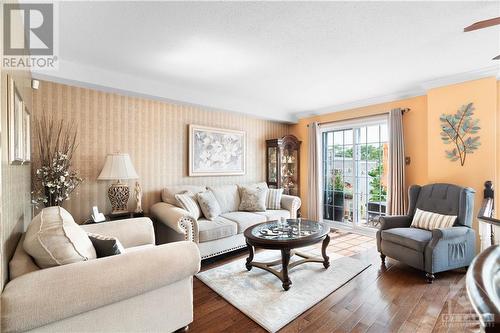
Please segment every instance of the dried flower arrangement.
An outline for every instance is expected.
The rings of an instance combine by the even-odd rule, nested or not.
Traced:
[[[442,131],[441,136],[442,141],[446,144],[453,144],[456,146],[451,150],[446,150],[446,156],[452,161],[460,160],[461,166],[463,166],[465,162],[467,154],[472,154],[480,145],[479,136],[472,136],[472,134],[476,134],[480,130],[479,123],[479,119],[473,119],[472,117],[475,109],[472,102],[460,107],[455,114],[444,114],[440,116],[441,126]]]
[[[71,194],[82,181],[77,172],[71,168],[71,162],[75,151],[77,147],[77,131],[74,125],[62,120],[57,122],[53,119],[48,119],[45,115],[40,119],[35,119],[36,138],[38,142],[38,159],[39,167],[35,170],[34,181],[35,179],[33,198],[33,202],[36,206],[43,205],[47,207],[60,205],[66,200],[68,200]]]

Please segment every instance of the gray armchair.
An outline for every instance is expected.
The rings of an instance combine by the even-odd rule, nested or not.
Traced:
[[[475,255],[475,231],[471,228],[473,215],[474,195],[475,191],[470,188],[465,188],[450,184],[430,184],[424,186],[414,185],[409,188],[409,207],[407,215],[399,216],[388,216],[380,218],[380,228],[377,232],[377,247],[384,264],[386,255],[416,268],[425,271],[428,283],[433,283],[435,273],[468,266],[471,262]],[[444,229],[435,229],[431,231],[410,227],[416,208],[441,214],[458,216],[453,227]]]

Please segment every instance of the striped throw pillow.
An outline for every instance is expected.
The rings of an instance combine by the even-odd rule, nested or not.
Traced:
[[[283,193],[283,189],[281,188],[279,189],[269,189],[267,194],[266,207],[268,209],[276,210],[281,209],[281,198]]]
[[[444,215],[426,211],[417,208],[415,213],[413,219],[411,226],[412,227],[423,229],[430,230],[441,228],[448,228],[452,227],[458,216],[450,215]]]
[[[199,206],[197,202],[192,193],[186,192],[181,194],[176,194],[175,197],[180,207],[189,212],[193,218],[197,220],[199,219],[201,215],[201,211]]]

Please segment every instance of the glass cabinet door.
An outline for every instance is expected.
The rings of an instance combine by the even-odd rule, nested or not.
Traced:
[[[270,183],[277,183],[278,171],[278,147],[268,147],[268,164],[267,169],[268,167],[268,174],[267,172],[268,177],[267,182]]]
[[[282,172],[282,182],[285,194],[296,195],[298,194],[297,183],[298,185],[298,172],[297,167],[298,151],[292,148],[285,147],[281,160]]]
[[[300,168],[299,164],[300,154],[300,146],[301,142],[293,135],[285,135],[284,137],[275,139],[266,140],[266,171],[267,183],[270,188],[283,188],[283,194],[299,195],[300,180],[299,177]]]

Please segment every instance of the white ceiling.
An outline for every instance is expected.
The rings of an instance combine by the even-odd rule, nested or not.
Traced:
[[[297,116],[335,110],[360,103],[404,96],[422,92],[422,85],[427,81],[480,69],[489,73],[499,65],[490,59],[500,53],[500,26],[469,33],[462,33],[464,27],[476,21],[500,15],[500,2],[189,2],[95,2],[91,3],[65,2],[59,4],[60,70],[36,74],[35,77],[164,99],[174,100],[284,121],[296,121]]]

